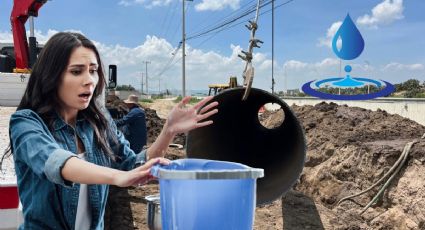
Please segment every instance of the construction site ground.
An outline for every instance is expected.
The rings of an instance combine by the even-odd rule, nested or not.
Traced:
[[[341,106],[334,104],[321,103],[314,106],[300,106],[292,105],[291,107],[305,129],[308,150],[304,170],[299,180],[291,191],[272,203],[256,208],[254,229],[406,229],[425,229],[425,140],[420,138],[425,134],[425,127],[398,115],[392,115],[380,110],[372,111],[360,108]],[[158,193],[158,184],[153,183],[141,187],[126,189],[113,188],[110,203],[113,208],[109,225],[111,230],[119,226],[123,229],[123,220],[127,220],[128,229],[147,229],[146,214],[146,206],[140,197]],[[411,147],[407,161],[385,191],[379,201],[364,213],[360,214],[361,210],[375,195],[384,183],[380,184],[369,192],[337,205],[338,201],[343,197],[357,193],[367,188],[379,179],[390,169],[400,156],[406,144],[415,140],[419,141]],[[156,100],[155,103],[146,105],[149,123],[147,128],[158,132],[149,132],[149,142],[154,140],[163,124],[163,120],[174,104],[172,100]],[[265,126],[272,127],[280,123],[283,117],[282,110],[277,111],[265,111],[259,118]],[[170,148],[166,157],[173,159],[184,157],[184,150]],[[174,142],[184,145],[184,135]]]
[[[425,132],[425,127],[405,118],[382,111],[372,111],[355,107],[339,106],[335,104],[320,103],[314,106],[302,106],[290,105],[293,111],[301,122],[305,132],[308,150],[304,169],[299,179],[291,191],[272,203],[256,208],[254,230],[278,229],[425,229],[425,139],[421,139]],[[147,229],[146,205],[142,198],[148,195],[157,194],[159,190],[157,182],[138,187],[124,188],[111,187],[106,216],[106,229]],[[391,182],[377,203],[373,205],[364,213],[360,214],[365,205],[372,199],[379,190],[383,183],[362,195],[338,204],[341,198],[357,193],[371,186],[391,168],[401,155],[406,144],[414,140],[418,141],[411,148],[406,162]],[[145,105],[148,124],[148,142],[151,143],[159,133],[164,123],[163,119],[175,103],[171,100],[155,100],[153,104]],[[265,111],[259,118],[266,127],[273,127],[283,119],[282,111]],[[172,159],[184,158],[184,149],[169,148],[166,157]],[[180,135],[173,142],[184,145],[185,139],[184,135]],[[8,132],[2,126],[1,136]]]

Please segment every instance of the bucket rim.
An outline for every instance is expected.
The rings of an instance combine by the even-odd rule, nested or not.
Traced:
[[[257,168],[250,168],[248,169],[243,169],[221,170],[208,171],[192,170],[179,171],[173,170],[163,169],[159,169],[157,177],[160,179],[186,179],[197,180],[220,179],[255,179],[260,178],[264,176],[264,170]]]
[[[151,169],[151,174],[160,179],[186,179],[197,180],[220,179],[254,179],[264,177],[264,170],[260,168],[253,168],[236,162],[222,161],[203,159],[193,159],[181,159],[172,161],[169,165],[154,165]],[[219,167],[216,167],[218,163]]]

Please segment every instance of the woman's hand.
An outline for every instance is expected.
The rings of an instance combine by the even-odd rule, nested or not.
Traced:
[[[114,185],[121,187],[135,186],[144,184],[148,182],[154,178],[150,173],[151,167],[156,164],[167,165],[171,162],[167,159],[163,158],[155,158],[146,162],[145,164],[130,171],[119,171],[119,172],[115,177],[114,181]]]
[[[212,115],[218,112],[218,108],[214,108],[218,105],[218,102],[213,102],[209,104],[200,110],[198,110],[214,97],[210,96],[205,98],[193,106],[191,107],[186,107],[187,103],[190,101],[191,97],[189,96],[184,98],[183,98],[181,102],[172,109],[169,115],[167,120],[166,127],[172,135],[180,133],[184,133],[197,128],[209,125],[213,123],[211,120],[203,121]]]
[[[172,109],[164,126],[164,127],[158,137],[155,141],[147,150],[147,159],[158,157],[163,157],[167,148],[172,141],[176,134],[180,133],[184,133],[197,128],[209,125],[214,122],[210,120],[205,120],[214,114],[218,112],[218,108],[214,108],[218,105],[218,102],[213,102],[201,109],[200,108],[210,101],[214,97],[207,97],[191,107],[186,107],[187,103],[190,101],[190,97],[185,97],[181,102]]]

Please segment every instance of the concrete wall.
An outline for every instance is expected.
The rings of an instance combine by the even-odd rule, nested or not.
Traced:
[[[28,74],[3,73],[0,73],[0,106],[7,106],[14,107],[18,106],[21,100],[28,82],[29,76]]]
[[[397,98],[380,98],[371,100],[361,101],[347,101],[329,100],[325,100],[317,98],[295,97],[285,97],[281,99],[289,105],[295,104],[300,106],[305,105],[314,105],[324,101],[328,103],[333,102],[340,105],[344,105],[345,104],[351,107],[358,107],[368,109],[375,111],[378,109],[384,110],[391,114],[398,114],[402,116],[410,119],[419,123],[420,124],[425,126],[425,99],[419,99]]]

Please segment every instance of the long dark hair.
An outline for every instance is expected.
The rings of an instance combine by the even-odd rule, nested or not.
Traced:
[[[63,74],[68,64],[71,55],[74,50],[79,47],[84,47],[90,49],[95,53],[98,64],[98,72],[99,80],[94,91],[92,99],[86,109],[79,111],[79,116],[81,116],[90,123],[94,130],[96,144],[101,148],[106,155],[114,159],[112,151],[108,143],[108,137],[112,137],[116,141],[115,135],[109,126],[108,121],[101,109],[97,104],[96,100],[101,94],[106,84],[105,75],[103,71],[103,67],[98,50],[92,42],[84,36],[78,33],[68,32],[60,32],[51,37],[45,45],[33,67],[28,83],[27,87],[17,110],[30,109],[37,113],[45,122],[48,126],[50,130],[53,130],[54,121],[56,117],[56,112],[61,106],[58,95],[58,88],[61,83]],[[2,159],[3,160],[5,156],[9,156],[13,150],[10,144]]]

